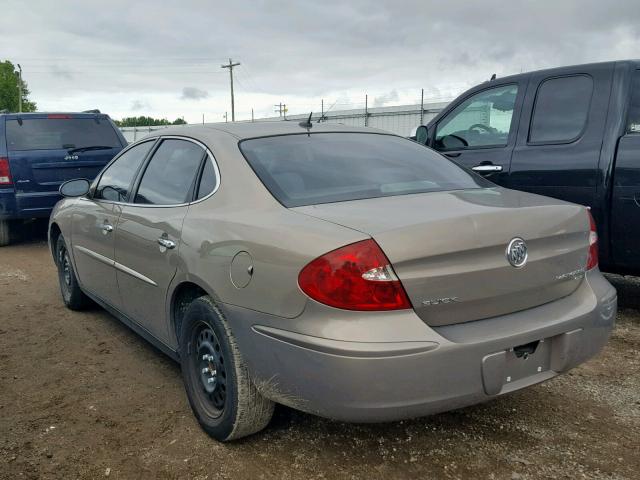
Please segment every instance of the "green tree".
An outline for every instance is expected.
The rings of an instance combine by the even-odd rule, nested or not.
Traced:
[[[19,90],[18,86],[20,79],[15,67],[9,60],[0,63],[0,110],[7,110],[10,112],[18,112],[19,108]],[[24,79],[22,81],[22,112],[32,112],[36,110],[36,103],[29,100],[28,96],[30,92]]]
[[[187,124],[182,118],[175,119],[172,123],[165,118],[159,119],[147,116],[139,116],[137,117],[126,117],[120,120],[114,120],[116,124],[121,127],[131,127],[135,126],[139,127],[144,126],[151,126],[174,125]]]

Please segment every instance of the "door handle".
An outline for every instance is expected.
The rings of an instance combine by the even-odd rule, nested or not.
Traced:
[[[444,155],[450,158],[455,158],[460,156],[462,154],[458,152],[459,153],[445,153]]]
[[[167,249],[172,249],[176,246],[175,242],[164,237],[161,237],[157,239],[157,243],[162,247],[166,248]]]
[[[472,167],[472,170],[479,173],[490,173],[501,172],[504,168],[500,165],[496,165],[489,164],[485,165],[479,165]]]
[[[113,226],[107,223],[104,223],[101,228],[103,232],[105,235],[112,232],[114,228],[113,227]]]

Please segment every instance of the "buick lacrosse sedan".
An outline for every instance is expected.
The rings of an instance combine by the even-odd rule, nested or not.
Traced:
[[[73,180],[60,187],[64,196],[51,217],[49,236],[65,305],[74,310],[96,302],[181,364],[187,396],[200,425],[213,437],[224,442],[254,433],[268,425],[275,402],[325,417],[353,422],[379,422],[421,416],[474,404],[544,381],[572,368],[596,354],[607,341],[615,317],[616,293],[597,268],[597,233],[589,211],[583,206],[501,188],[417,143],[381,131],[322,124],[272,122],[169,129],[130,145],[93,181]]]

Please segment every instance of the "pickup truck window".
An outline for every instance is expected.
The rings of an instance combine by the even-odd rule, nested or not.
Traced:
[[[593,79],[585,74],[547,79],[540,84],[536,97],[529,132],[529,143],[568,143],[577,140],[581,135],[586,125],[593,91]]]
[[[464,101],[440,121],[437,127],[434,146],[438,150],[444,150],[463,149],[477,147],[506,146],[511,128],[514,109],[518,89],[517,85],[506,85],[485,90],[475,94]]]
[[[632,92],[627,123],[627,133],[640,133],[640,70],[636,70],[633,75],[632,84]]]

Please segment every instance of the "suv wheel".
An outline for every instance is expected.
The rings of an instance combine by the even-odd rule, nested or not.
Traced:
[[[5,246],[7,246],[10,242],[10,222],[7,220],[0,220],[0,247]]]
[[[237,439],[260,431],[270,422],[275,404],[261,395],[251,380],[246,366],[227,322],[210,297],[204,296],[193,301],[186,311],[182,324],[180,335],[181,370],[190,405],[199,423],[208,434],[219,441],[227,441]]]
[[[90,303],[89,299],[80,288],[69,255],[63,236],[61,234],[56,241],[56,254],[55,258],[58,271],[59,284],[63,300],[66,306],[72,310],[81,310],[87,307]]]

